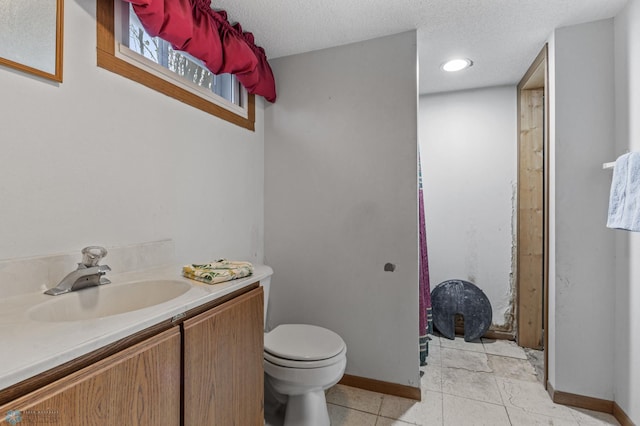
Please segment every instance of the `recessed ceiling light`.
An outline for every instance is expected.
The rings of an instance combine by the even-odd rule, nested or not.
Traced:
[[[471,67],[474,63],[469,59],[466,58],[462,59],[453,59],[448,61],[442,65],[442,70],[449,72],[453,72],[460,71],[467,68]]]

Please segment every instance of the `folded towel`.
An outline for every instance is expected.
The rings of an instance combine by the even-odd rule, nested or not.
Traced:
[[[214,262],[206,264],[192,264],[183,266],[183,275],[187,278],[203,282],[210,284],[214,284],[240,278],[246,277],[253,274],[253,266],[251,263],[242,261],[231,261],[224,259],[220,259]]]
[[[640,231],[640,153],[635,152],[625,154],[621,156],[616,160],[613,174],[610,195],[607,227],[632,231]]]

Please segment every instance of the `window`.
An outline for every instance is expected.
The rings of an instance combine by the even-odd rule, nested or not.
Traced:
[[[145,31],[129,4],[120,0],[97,1],[98,65],[167,95],[247,129],[254,130],[255,104],[254,96],[248,94],[235,77],[229,74],[215,75],[208,71],[199,60],[184,52],[173,50],[169,43],[159,38],[150,37]]]
[[[116,55],[126,60],[130,59],[138,62],[154,71],[158,72],[170,79],[175,79],[188,87],[193,86],[194,90],[201,88],[206,90],[202,91],[203,96],[218,95],[211,98],[215,102],[222,102],[216,97],[220,97],[236,106],[242,107],[242,98],[245,91],[235,77],[229,74],[213,75],[200,61],[187,53],[174,50],[169,43],[158,37],[152,37],[147,34],[134,11],[132,4],[127,5],[120,3],[120,13],[115,14],[121,18],[122,37],[115,37],[121,40],[121,44],[116,47]],[[159,69],[158,65],[164,69]]]

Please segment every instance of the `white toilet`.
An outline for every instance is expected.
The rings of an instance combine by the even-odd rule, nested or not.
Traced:
[[[269,400],[274,400],[285,405],[284,426],[330,426],[324,391],[338,382],[343,376],[346,365],[346,344],[339,335],[325,328],[303,324],[284,324],[278,326],[268,333],[265,328],[264,341],[264,353],[265,393],[265,412],[269,410]],[[270,285],[270,276],[260,281],[264,291],[265,327]]]

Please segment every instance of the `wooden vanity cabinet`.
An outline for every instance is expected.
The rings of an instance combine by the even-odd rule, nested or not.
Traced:
[[[142,336],[152,336],[96,361],[92,354],[73,362],[86,366],[41,387],[31,387],[32,391],[0,406],[0,425],[21,424],[52,424],[68,426],[102,426],[125,425],[158,426],[225,426],[229,425],[250,426],[264,425],[263,385],[263,289],[255,283],[254,288],[225,296],[220,300],[185,313],[184,320],[167,321],[158,332],[141,331]],[[42,383],[43,378],[37,376],[31,379],[35,383]]]
[[[0,407],[0,424],[52,424],[69,426],[100,425],[161,425],[174,426],[180,424],[180,371],[181,341],[179,329],[174,327],[166,331],[130,347]],[[13,422],[10,413],[14,412]]]
[[[257,288],[226,303],[183,322],[184,368],[184,426],[219,425],[230,425],[247,426],[264,424],[263,388],[263,288]]]

